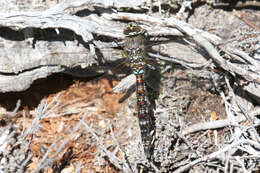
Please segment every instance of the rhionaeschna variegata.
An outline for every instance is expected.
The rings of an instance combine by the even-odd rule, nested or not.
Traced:
[[[148,65],[147,64],[148,60],[146,60],[146,47],[147,41],[145,37],[146,31],[139,26],[135,23],[129,23],[124,30],[124,35],[126,36],[124,49],[122,55],[130,60],[130,66],[134,75],[136,76],[136,85],[137,107],[137,114],[139,119],[139,123],[144,150],[147,157],[149,160],[151,157],[151,148],[153,137],[154,130],[152,120],[152,107],[148,101],[149,100],[148,93],[147,86],[145,80],[146,70]]]

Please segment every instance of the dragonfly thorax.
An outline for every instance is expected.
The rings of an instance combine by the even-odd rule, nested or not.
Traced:
[[[125,41],[124,54],[130,61],[130,65],[134,74],[136,75],[141,74],[143,75],[145,72],[145,66],[146,64],[144,60],[145,54],[146,54],[145,45],[146,40],[144,35],[145,31],[141,27],[134,23],[129,23],[131,24],[128,24],[124,31],[125,37],[126,35]]]
[[[130,56],[130,65],[134,74],[136,75],[139,74],[144,74],[145,72],[145,65],[146,65],[144,61],[144,57],[141,55],[136,55],[134,56]]]

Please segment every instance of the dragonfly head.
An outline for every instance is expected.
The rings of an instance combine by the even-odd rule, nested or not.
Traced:
[[[127,24],[123,32],[126,37],[130,37],[144,34],[146,31],[147,30],[145,30],[138,25],[138,24],[134,22],[130,22],[132,23]]]

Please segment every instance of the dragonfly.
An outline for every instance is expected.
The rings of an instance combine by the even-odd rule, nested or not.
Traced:
[[[122,50],[121,54],[124,59],[123,63],[131,69],[132,73],[135,77],[135,85],[137,113],[141,135],[144,152],[148,160],[150,160],[152,156],[153,151],[153,145],[155,133],[154,116],[153,117],[155,106],[155,99],[157,99],[159,94],[160,82],[160,70],[154,66],[158,65],[155,60],[148,56],[147,52],[148,47],[150,47],[149,42],[149,37],[147,31],[134,22],[130,22],[132,23],[127,24],[123,31],[125,37],[124,42],[122,45],[123,50]],[[132,92],[131,88],[127,91],[131,92],[124,96],[128,96]],[[121,102],[126,98],[124,97],[118,101]],[[116,86],[114,90],[116,93],[117,88],[121,88]],[[151,79],[155,77],[157,79]]]
[[[146,31],[139,26],[138,24],[134,23],[129,23],[124,30],[125,40],[125,44],[122,55],[128,59],[129,59],[130,65],[132,72],[136,77],[136,87],[137,109],[137,113],[139,121],[139,124],[144,151],[147,158],[150,159],[151,157],[151,149],[153,138],[154,131],[153,127],[152,118],[152,113],[151,106],[149,106],[148,97],[148,92],[145,80],[145,75],[147,67],[146,52],[146,45],[147,41],[145,37]]]
[[[123,102],[133,91],[133,87],[136,93],[136,97],[137,117],[138,117],[142,143],[145,155],[149,161],[152,157],[154,137],[155,135],[153,110],[155,109],[155,99],[157,99],[159,94],[160,76],[160,70],[155,66],[158,66],[157,62],[153,58],[149,57],[147,53],[150,46],[151,48],[148,32],[136,23],[132,22],[127,24],[123,31],[125,37],[123,43],[117,44],[122,48],[121,55],[116,54],[111,56],[121,56],[123,60],[118,60],[120,61],[119,65],[123,64],[128,67],[129,67],[132,73],[135,77],[135,83],[127,92],[119,102]],[[51,56],[58,56],[63,55],[63,58],[67,58],[71,57],[72,52],[67,53],[57,50],[57,52],[51,52]],[[83,77],[84,72],[79,71],[82,69],[78,68],[77,70],[73,69],[67,69],[66,73],[73,73],[74,76],[78,74],[78,76]],[[73,54],[76,56],[80,55],[79,59],[84,56],[83,52]],[[94,71],[98,71],[98,66],[93,66]],[[100,73],[93,73],[93,76],[97,75]],[[104,68],[100,67],[102,70],[99,72],[102,73]],[[115,68],[119,68],[118,66]]]

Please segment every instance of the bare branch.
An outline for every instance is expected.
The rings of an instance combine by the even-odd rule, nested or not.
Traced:
[[[216,120],[216,121],[200,123],[194,124],[184,129],[183,128],[182,135],[185,135],[199,131],[204,130],[216,129],[225,127],[230,126],[236,126],[238,122],[239,123],[248,120],[243,116],[241,115],[237,117],[236,116],[234,122],[229,119],[221,120]]]

